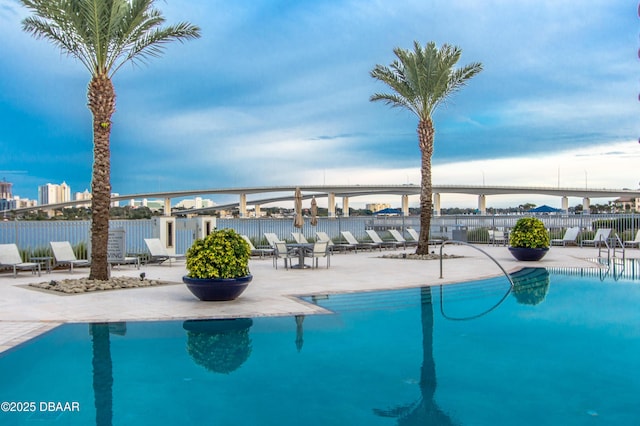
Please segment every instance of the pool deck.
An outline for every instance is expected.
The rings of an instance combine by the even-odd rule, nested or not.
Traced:
[[[253,258],[250,264],[253,280],[249,287],[237,300],[228,302],[199,302],[180,281],[185,272],[184,261],[171,265],[145,265],[140,270],[127,266],[112,270],[112,276],[123,275],[137,277],[144,271],[147,279],[158,279],[176,284],[142,288],[97,292],[74,295],[63,295],[35,290],[28,287],[29,283],[88,276],[88,268],[75,269],[73,275],[66,271],[55,271],[38,276],[26,271],[20,272],[16,279],[9,273],[0,273],[0,353],[64,323],[141,321],[150,320],[182,320],[186,319],[273,316],[325,313],[317,306],[300,300],[296,296],[405,288],[455,283],[501,275],[500,269],[491,259],[472,247],[461,245],[446,245],[443,253],[462,257],[443,260],[444,279],[440,279],[440,261],[434,260],[386,259],[379,256],[389,253],[402,253],[402,250],[370,251],[331,255],[329,270],[325,268],[325,259],[320,259],[320,269],[285,270],[281,260],[276,271],[271,258]],[[512,258],[506,247],[478,246],[491,255],[509,272],[525,267],[563,267],[596,268],[596,264],[588,260],[598,256],[598,248],[552,247],[544,259],[538,262],[519,262]],[[640,258],[640,249],[627,250],[626,258]],[[405,253],[412,253],[415,249],[407,249]],[[439,247],[432,249],[439,253]]]

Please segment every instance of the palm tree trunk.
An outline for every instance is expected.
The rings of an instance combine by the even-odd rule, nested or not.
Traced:
[[[434,132],[433,122],[429,119],[420,119],[417,131],[419,139],[419,144],[421,152],[421,183],[420,206],[420,232],[418,245],[415,254],[424,255],[429,253],[429,235],[433,201],[432,198],[432,187],[431,160],[433,152]]]
[[[105,74],[98,74],[93,77],[89,85],[88,94],[88,105],[93,115],[94,156],[93,160],[92,189],[91,259],[90,279],[103,280],[109,279],[109,270],[107,260],[107,250],[109,226],[109,215],[111,191],[110,176],[110,143],[111,117],[115,110],[115,92],[110,78]]]

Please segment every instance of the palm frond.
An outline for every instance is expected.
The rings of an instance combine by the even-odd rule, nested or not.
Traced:
[[[166,43],[176,40],[180,41],[200,37],[200,27],[185,23],[163,27],[165,20],[159,11],[153,7],[154,0],[20,0],[34,15],[23,20],[23,29],[38,38],[45,38],[61,49],[65,53],[78,58],[92,74],[107,74],[111,76],[126,62],[143,62],[149,58],[159,56],[164,50]]]
[[[384,83],[393,90],[394,94],[375,94],[369,100],[374,101],[382,100],[394,107],[403,107],[414,113],[421,119],[430,119],[433,111],[453,93],[466,84],[468,80],[482,70],[482,64],[474,63],[459,69],[454,68],[461,57],[461,49],[444,43],[439,49],[434,42],[429,42],[423,47],[415,40],[413,51],[395,47],[394,52],[397,59],[388,66],[376,65],[370,74],[374,78]]]

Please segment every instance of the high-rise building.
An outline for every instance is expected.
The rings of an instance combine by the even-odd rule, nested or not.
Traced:
[[[53,204],[71,201],[71,191],[69,186],[64,181],[61,185],[53,184],[48,183],[39,187],[38,188],[38,202],[40,205],[49,204]]]
[[[4,178],[0,183],[0,199],[10,200],[13,199],[12,190],[12,182],[7,182]]]

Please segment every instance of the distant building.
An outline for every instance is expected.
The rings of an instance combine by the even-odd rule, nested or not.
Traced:
[[[197,197],[194,199],[186,199],[179,202],[174,206],[178,208],[191,209],[197,209],[211,207],[215,207],[216,203],[209,199],[202,199],[201,197]]]
[[[640,198],[621,197],[613,201],[613,205],[615,206],[617,210],[622,211],[631,211],[640,212]]]
[[[13,199],[12,190],[12,183],[7,181],[3,179],[3,180],[0,184],[0,199],[11,200]]]
[[[14,196],[12,193],[12,183],[7,181],[3,179],[0,183],[0,210],[10,210],[14,209],[23,208],[35,207],[37,204],[36,200],[22,199],[18,196]]]
[[[39,187],[38,188],[38,202],[40,205],[49,204],[53,204],[65,202],[72,201],[71,196],[71,191],[69,186],[64,182],[60,185],[48,183]]]
[[[366,210],[369,210],[374,213],[378,211],[383,210],[389,208],[391,208],[391,205],[387,203],[371,203],[365,205]]]

